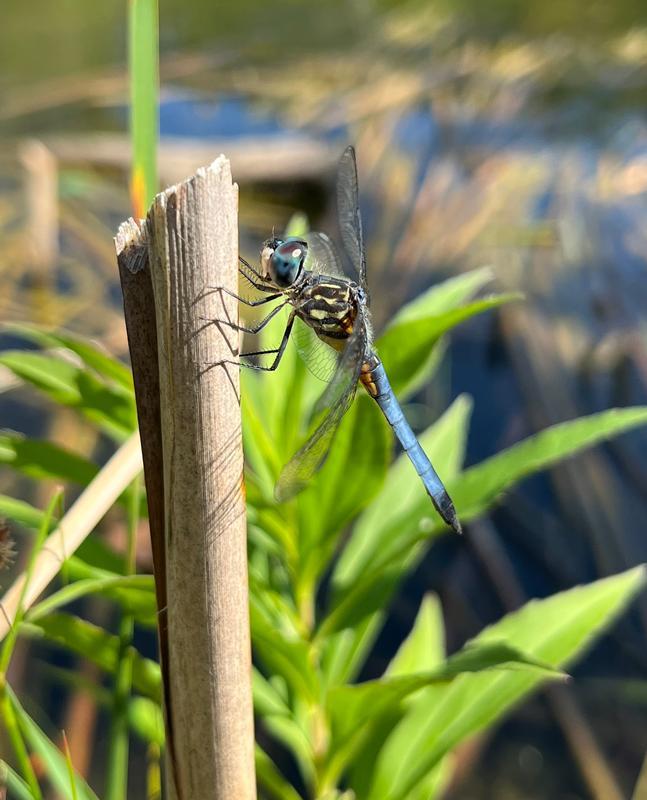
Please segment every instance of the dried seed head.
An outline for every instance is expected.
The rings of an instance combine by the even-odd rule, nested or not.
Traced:
[[[14,560],[16,555],[15,544],[10,534],[9,524],[4,519],[0,519],[0,570],[4,569],[10,565]]]

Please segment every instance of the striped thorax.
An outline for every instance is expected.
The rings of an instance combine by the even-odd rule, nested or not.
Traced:
[[[341,349],[345,340],[351,335],[358,310],[358,296],[359,288],[349,281],[310,273],[306,273],[291,302],[298,316],[313,329],[317,336],[336,349]]]

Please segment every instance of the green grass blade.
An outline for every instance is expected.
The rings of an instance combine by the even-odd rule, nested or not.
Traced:
[[[70,778],[65,757],[58,748],[45,734],[30,716],[23,709],[14,693],[9,688],[8,693],[22,732],[33,750],[39,757],[46,771],[47,776],[56,790],[58,796],[67,800],[73,800],[75,796],[80,800],[98,800],[96,795],[79,775],[73,773],[74,791],[70,785]]]
[[[65,760],[68,771],[69,782],[70,784],[70,789],[72,800],[78,800],[78,796],[71,755],[67,738],[64,730],[62,733]]]
[[[143,218],[158,189],[157,164],[159,67],[158,62],[158,0],[129,0],[129,37],[130,117],[131,137],[133,148],[133,160],[131,178],[131,198],[135,218]]]
[[[7,788],[10,793],[9,797],[13,800],[34,800],[35,795],[33,794],[28,785],[6,762],[0,760],[0,789]]]
[[[56,508],[59,504],[62,497],[62,492],[56,492],[52,498],[44,515],[39,531],[28,558],[24,582],[21,590],[13,623],[6,636],[0,655],[0,680],[4,680],[14,648],[20,625],[24,615],[24,600],[33,572],[37,557],[47,537]]]
[[[134,628],[134,617],[129,614],[123,614],[120,624],[118,661],[114,684],[111,721],[108,745],[107,778],[105,800],[126,800],[128,779],[129,719],[129,707],[133,680],[134,650],[132,643]],[[133,574],[136,569],[136,536],[139,519],[140,480],[138,476],[130,487],[130,503],[128,523],[128,538],[127,551],[124,565],[126,574]],[[154,601],[154,593],[149,596]]]
[[[42,800],[42,795],[35,772],[30,759],[26,744],[19,726],[9,692],[9,688],[4,675],[0,675],[0,714],[7,736],[15,755],[18,764],[25,779],[25,783],[29,791],[29,797],[38,800]]]

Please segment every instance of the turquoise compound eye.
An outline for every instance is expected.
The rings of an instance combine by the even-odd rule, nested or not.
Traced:
[[[307,243],[298,239],[288,239],[282,242],[277,241],[273,252],[268,261],[269,270],[272,281],[278,286],[284,288],[291,286],[297,279],[302,269],[307,253]]]

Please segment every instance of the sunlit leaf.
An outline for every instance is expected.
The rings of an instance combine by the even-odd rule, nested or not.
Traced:
[[[407,396],[421,387],[428,379],[428,361],[430,353],[441,336],[457,325],[473,316],[512,301],[520,299],[520,295],[513,293],[507,293],[484,298],[437,315],[410,319],[391,325],[377,341],[377,349],[382,359],[394,391],[400,396]]]
[[[448,489],[456,505],[460,519],[466,520],[483,512],[507,488],[531,473],[547,467],[564,457],[596,443],[647,422],[647,408],[629,408],[611,410],[554,426],[543,431],[467,470],[455,479],[448,481]],[[397,584],[397,570],[402,573],[411,568],[421,553],[421,548],[444,529],[436,517],[429,515],[428,503],[422,498],[407,509],[407,515],[394,524],[388,524],[380,531],[379,548],[373,543],[365,549],[357,548],[352,560],[340,559],[340,570],[343,561],[343,586],[348,588],[348,592],[359,593],[364,599],[364,612],[368,614],[380,608]],[[380,603],[372,603],[366,592],[360,588],[361,584],[380,586],[379,574],[383,574],[387,584],[376,597]],[[336,584],[340,595],[339,604],[351,602],[341,599],[342,581]]]
[[[346,524],[368,504],[383,483],[391,455],[393,437],[377,405],[366,396],[357,399],[342,421],[324,466],[313,479],[310,487],[299,496],[302,570],[312,575],[320,575],[326,570],[338,536]]]
[[[444,628],[442,611],[436,595],[426,595],[421,604],[412,629],[400,646],[385,672],[389,676],[406,675],[433,669],[444,661],[445,655]]]
[[[144,741],[152,742],[162,747],[165,741],[165,731],[163,714],[159,704],[146,697],[131,697],[128,704],[128,718],[131,729]]]
[[[461,517],[467,519],[481,513],[484,508],[492,504],[505,489],[525,476],[551,465],[556,462],[579,451],[638,426],[647,423],[647,407],[633,407],[620,409],[613,409],[555,425],[544,430],[466,470],[455,482],[450,483],[450,490]]]
[[[476,293],[493,279],[495,273],[488,267],[483,267],[447,279],[431,287],[401,308],[394,316],[391,322],[391,326],[399,325],[403,322],[421,319],[442,314],[461,306],[464,302],[472,298]]]
[[[402,643],[385,672],[386,676],[405,675],[434,670],[445,660],[443,618],[439,602],[434,595],[427,595],[422,602],[412,629]],[[424,688],[410,696],[399,706],[376,721],[371,722],[370,728],[366,733],[348,767],[348,783],[361,798],[369,789],[373,773],[373,766],[378,755],[393,729],[408,712],[409,708],[419,702],[424,702],[424,693],[433,692],[433,688]],[[426,796],[419,800],[429,800],[433,795],[431,789],[443,776],[431,776],[424,787],[429,790]]]
[[[76,409],[89,420],[118,441],[125,439],[136,427],[136,416],[134,398],[131,393],[120,387],[109,385],[102,381],[90,370],[77,366],[62,358],[39,353],[20,351],[5,351],[0,356],[0,362],[23,381],[34,386],[56,403]]]
[[[562,676],[545,662],[540,661],[506,642],[477,639],[433,669],[412,674],[399,674],[357,684],[331,688],[328,695],[327,703],[335,731],[342,740],[370,719],[375,718],[410,695],[429,685],[451,681],[464,672],[478,672],[496,669],[530,671],[544,678],[558,678]]]
[[[420,507],[424,506],[426,513],[435,514],[425,489],[408,457],[403,453],[389,470],[383,487],[373,502],[364,512],[355,525],[352,537],[347,544],[335,568],[333,582],[336,589],[346,585],[354,585],[358,576],[363,574],[379,553],[405,530],[412,525],[417,527],[420,517]],[[471,399],[464,395],[458,397],[446,412],[431,426],[419,436],[419,441],[430,457],[441,478],[448,483],[457,475],[463,460],[472,405]]]
[[[460,676],[449,685],[437,688],[433,697],[423,705],[417,705],[402,727],[396,726],[376,761],[373,782],[368,800],[404,800],[418,783],[443,756],[460,742],[502,716],[513,705],[539,684],[543,675],[530,671],[494,671]],[[543,600],[534,600],[483,631],[472,643],[478,646],[495,642],[510,642],[527,654],[557,668],[567,666],[626,606],[645,585],[645,572],[640,566],[621,574],[563,592]]]
[[[64,347],[71,351],[81,358],[85,364],[93,369],[104,377],[114,381],[119,385],[133,393],[134,389],[131,371],[127,366],[86,339],[64,332],[50,331],[34,325],[22,323],[11,323],[4,326],[7,331],[21,336],[46,348]]]

